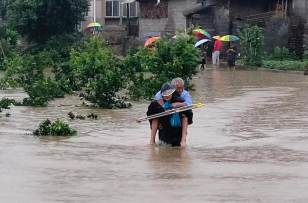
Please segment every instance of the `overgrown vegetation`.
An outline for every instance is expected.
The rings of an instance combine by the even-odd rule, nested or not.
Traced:
[[[194,46],[195,38],[192,36],[185,36],[179,35],[177,39],[168,39],[158,40],[154,43],[156,48],[149,52],[144,48],[140,48],[136,54],[130,55],[124,60],[124,68],[135,72],[139,69],[150,72],[150,76],[146,77],[141,73],[135,77],[132,77],[133,84],[129,88],[131,97],[135,99],[152,99],[153,97],[161,87],[161,85],[167,81],[171,81],[174,77],[181,77],[189,86],[189,82],[197,72],[197,66],[199,62],[198,53]]]
[[[15,31],[8,29],[4,28],[6,27],[1,26],[0,29],[0,70],[6,70],[6,66],[9,60],[13,58],[17,53],[16,47],[18,38],[18,33]]]
[[[69,127],[69,125],[59,120],[54,121],[53,123],[48,119],[39,124],[39,128],[34,131],[33,134],[39,136],[37,135],[48,136],[73,136],[77,134],[77,132],[76,130]]]
[[[10,109],[10,107],[8,107],[14,103],[14,100],[6,98],[4,98],[0,100],[0,112],[2,112],[4,108],[5,109]]]
[[[286,47],[281,47],[283,48],[277,47],[275,47],[274,53],[266,56],[264,56],[264,60],[271,60],[282,61],[299,60],[295,53],[290,52]]]
[[[16,0],[2,0],[1,10],[2,18],[9,27],[16,31],[23,36],[32,41],[40,43],[44,43],[52,37],[57,36],[64,34],[70,34],[76,32],[78,24],[84,19],[84,13],[88,10],[89,4],[89,0],[73,0],[75,1],[67,0],[30,0],[26,1]]]
[[[245,25],[243,29],[239,32],[241,48],[241,52],[244,64],[245,65],[250,66],[261,67],[262,65],[262,59],[264,51],[264,36],[263,32],[261,28],[257,26],[254,26],[250,27],[249,25]]]
[[[124,102],[120,95],[119,96],[119,91],[126,87],[128,83],[130,74],[128,70],[122,65],[120,61],[112,50],[107,46],[105,42],[97,37],[93,37],[87,40],[86,40],[78,47],[72,50],[70,54],[70,59],[69,64],[73,71],[76,78],[81,81],[81,85],[86,87],[86,92],[85,99],[103,108],[121,108],[126,107]]]
[[[306,69],[304,68],[308,66],[308,61],[301,61],[297,60],[297,61],[292,60],[290,61],[286,60],[282,61],[272,60],[264,60],[263,63],[263,67],[266,68],[272,69],[285,70],[303,71]]]

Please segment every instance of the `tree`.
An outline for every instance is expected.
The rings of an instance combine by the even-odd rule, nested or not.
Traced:
[[[43,43],[47,41],[52,36],[72,33],[76,31],[77,26],[80,22],[84,20],[84,13],[88,10],[89,4],[88,0],[16,0],[2,0],[2,17],[8,26],[23,36],[27,37],[30,40],[35,41],[39,43]]]

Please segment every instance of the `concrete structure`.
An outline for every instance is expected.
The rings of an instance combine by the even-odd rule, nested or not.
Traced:
[[[127,14],[126,5],[128,4],[120,4],[126,0],[96,0],[96,22],[100,23],[103,27],[109,26],[113,26],[117,25],[126,27],[126,18]],[[136,25],[137,28],[138,26],[138,20],[139,6],[138,2],[137,2],[130,3],[129,9],[130,11],[130,19],[131,25]],[[81,22],[80,30],[84,30],[88,24],[93,22],[94,14],[94,9],[93,0],[91,0],[90,5],[89,12],[86,13],[85,21]]]
[[[206,30],[212,35],[237,34],[237,31],[246,23],[255,24],[264,28],[265,32],[266,45],[266,49],[269,53],[277,46],[283,46],[292,47],[301,46],[299,38],[301,37],[296,27],[300,27],[300,23],[294,20],[294,18],[303,20],[306,28],[308,27],[308,0],[253,0],[255,1],[247,0],[162,0],[158,6],[156,0],[137,0],[140,4],[140,18],[139,22],[140,28],[139,35],[142,36],[147,33],[156,33],[162,36],[168,32],[172,33],[176,31],[183,31],[193,24]],[[308,30],[304,29],[303,35],[304,43],[308,45]],[[296,40],[296,45],[288,46]]]
[[[187,28],[186,23],[186,18],[182,13],[187,9],[197,7],[196,0],[161,0],[161,2],[158,6],[156,0],[137,0],[140,5],[140,14],[139,25],[140,27],[139,36],[143,36],[147,33],[157,33],[162,36],[169,32],[174,32],[178,30],[184,31]]]

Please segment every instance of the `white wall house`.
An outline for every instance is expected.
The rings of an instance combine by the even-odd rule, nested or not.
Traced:
[[[127,8],[127,0],[96,0],[95,2],[96,12],[95,14],[96,18],[96,22],[100,23],[103,27],[111,25],[121,25],[125,26],[126,24]],[[129,13],[131,24],[134,24],[138,23],[139,3],[134,1],[135,2],[129,3]],[[94,20],[94,7],[93,0],[91,0],[90,3],[91,4],[89,12],[88,12],[84,15],[86,15],[85,21],[81,22],[81,30],[85,29],[88,24],[93,22]]]

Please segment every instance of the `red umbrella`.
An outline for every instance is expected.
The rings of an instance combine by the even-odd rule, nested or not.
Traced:
[[[149,39],[145,42],[144,47],[147,47],[154,43],[156,40],[161,39],[161,37],[153,37]]]
[[[200,29],[195,29],[197,30],[193,30],[193,34],[198,37],[202,39],[210,39],[211,41],[211,37],[209,33],[204,30]]]

